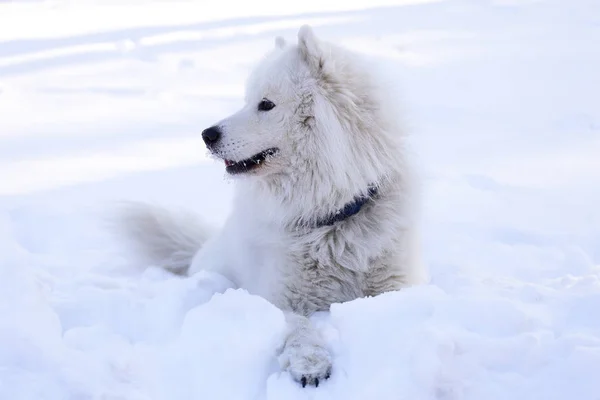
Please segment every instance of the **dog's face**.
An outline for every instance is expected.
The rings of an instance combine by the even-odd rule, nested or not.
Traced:
[[[310,112],[309,105],[304,103],[312,90],[310,86],[310,70],[301,57],[297,47],[287,47],[279,37],[276,42],[276,48],[263,59],[249,77],[247,83],[244,107],[232,115],[227,117],[203,132],[204,141],[212,154],[224,161],[227,172],[232,175],[264,176],[279,173],[291,167],[298,155],[296,140],[302,127],[302,122],[307,118],[302,115]]]
[[[363,72],[345,51],[317,39],[310,28],[304,27],[298,32],[298,45],[286,45],[282,39],[277,38],[275,48],[255,69],[248,79],[244,108],[202,132],[204,140],[211,154],[223,160],[228,174],[258,177],[283,176],[315,175],[323,185],[350,190],[360,190],[378,179],[387,166],[385,152],[392,148],[381,133],[383,127],[376,124],[383,120],[374,116],[380,104],[370,96],[372,92],[368,79],[363,79]]]
[[[274,52],[268,55],[254,71],[248,80],[244,107],[203,132],[204,141],[213,155],[223,160],[228,173],[234,175],[262,176],[279,172],[290,164],[289,156],[292,150],[292,141],[297,123],[298,106],[301,98],[295,75],[301,73],[308,74],[307,69],[292,52],[285,52],[279,47]]]

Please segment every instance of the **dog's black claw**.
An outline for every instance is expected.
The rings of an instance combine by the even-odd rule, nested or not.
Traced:
[[[315,387],[318,387],[319,385],[319,379],[317,378],[315,378],[314,384],[315,382]]]
[[[307,378],[306,377],[302,377],[301,379],[301,383],[303,388],[306,387],[307,382]]]

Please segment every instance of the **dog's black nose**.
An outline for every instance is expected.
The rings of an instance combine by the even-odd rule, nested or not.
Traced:
[[[217,126],[213,126],[206,129],[202,132],[202,137],[206,145],[213,145],[220,139],[221,135],[221,131],[219,127]]]

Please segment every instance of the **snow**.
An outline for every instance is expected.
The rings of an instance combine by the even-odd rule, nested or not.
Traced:
[[[128,1],[58,1],[0,2],[0,399],[144,399],[349,399],[598,400],[600,391],[600,211],[600,73],[600,18],[594,0],[413,1],[275,2]],[[131,264],[104,227],[102,218],[115,200],[134,199],[193,210],[218,227],[230,209],[232,186],[223,176],[223,166],[207,159],[199,132],[240,105],[245,75],[279,34],[291,40],[302,23],[312,23],[318,33],[378,59],[397,77],[412,134],[410,147],[422,171],[424,255],[432,275],[430,284],[337,305],[315,317],[334,356],[335,370],[330,380],[315,388],[302,388],[279,370],[274,352],[284,332],[283,314],[263,299],[235,289],[219,275],[203,274],[183,279],[159,270]]]

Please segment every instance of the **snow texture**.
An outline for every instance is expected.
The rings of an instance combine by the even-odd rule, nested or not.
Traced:
[[[288,399],[600,400],[600,89],[600,21],[597,0],[394,1],[390,0],[217,2],[129,0],[127,1],[0,1],[0,400]],[[284,315],[263,299],[231,288],[224,278],[206,273],[183,279],[156,268],[130,262],[102,225],[102,217],[117,200],[143,200],[169,207],[189,209],[219,227],[229,210],[233,185],[223,178],[223,166],[208,159],[199,132],[241,104],[244,78],[278,34],[292,41],[299,26],[308,22],[320,34],[379,60],[397,77],[411,132],[410,148],[422,171],[424,254],[432,276],[430,284],[336,305],[314,318],[333,353],[335,369],[331,379],[316,388],[302,388],[278,368],[275,351],[284,331]]]

